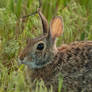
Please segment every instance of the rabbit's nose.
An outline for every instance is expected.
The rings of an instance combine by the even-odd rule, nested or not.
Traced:
[[[20,56],[19,58],[22,62],[24,59],[24,57]]]
[[[19,58],[22,62],[23,61],[25,56],[25,54],[21,53],[20,52]]]
[[[24,57],[20,56],[18,58],[18,64],[20,64],[18,65],[23,64]]]

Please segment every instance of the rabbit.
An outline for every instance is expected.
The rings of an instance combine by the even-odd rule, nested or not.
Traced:
[[[47,20],[45,17],[40,10],[38,13],[42,22],[43,33],[38,37],[34,39],[30,39],[27,41],[27,45],[21,53],[20,52],[19,59],[19,63],[23,64],[27,66],[26,73],[26,77],[27,77],[29,82],[32,83],[36,83],[34,82],[36,79],[38,80],[42,79],[44,82],[47,88],[49,89],[52,84],[53,88],[53,92],[58,92],[58,78],[61,73],[63,80],[63,85],[61,91],[64,92],[92,92],[92,41],[76,41],[72,43],[68,44],[63,44],[59,47],[56,47],[56,38],[60,37],[63,34],[64,26],[62,17],[60,16],[53,17],[50,23],[50,25],[49,26]]]

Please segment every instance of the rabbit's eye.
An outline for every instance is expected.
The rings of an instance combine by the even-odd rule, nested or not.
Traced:
[[[39,43],[37,46],[37,50],[43,50],[44,48],[44,43]]]

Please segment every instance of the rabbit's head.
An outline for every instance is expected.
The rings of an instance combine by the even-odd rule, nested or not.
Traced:
[[[48,26],[48,23],[46,19],[41,12],[42,11],[39,11],[39,15],[41,19],[42,23],[43,30],[43,34],[41,36],[34,39],[29,39],[27,45],[21,53],[19,57],[19,62],[26,65],[30,68],[34,69],[41,68],[45,66],[50,63],[51,63],[52,59],[53,59],[57,52],[56,43],[55,44],[56,37],[62,36],[61,35],[63,31],[63,25],[62,18],[59,16],[53,17],[53,18],[50,23],[50,26]]]

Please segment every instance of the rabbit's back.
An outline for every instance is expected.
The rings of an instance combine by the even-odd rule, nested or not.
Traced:
[[[59,48],[60,57],[59,62],[62,62],[61,67],[62,67],[61,72],[64,78],[64,87],[65,85],[68,91],[69,92],[73,91],[74,92],[92,92],[92,41],[87,41],[89,42],[77,42],[73,43],[68,46],[66,46]],[[72,91],[69,91],[70,90]]]
[[[90,69],[92,69],[92,41],[87,41],[89,42],[76,42],[69,45],[64,48],[63,45],[60,49],[59,47],[59,62],[63,63],[62,64],[62,72],[66,73],[64,72],[67,71],[67,74],[65,74],[66,76],[69,72],[69,74],[76,72],[78,72],[82,73]]]

